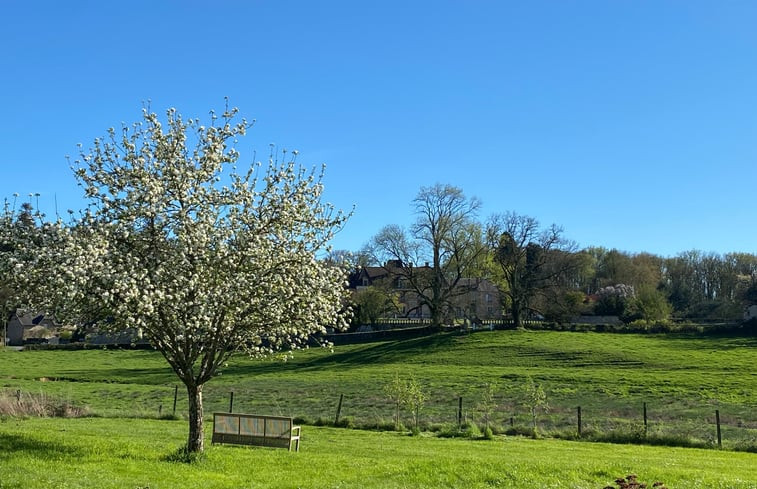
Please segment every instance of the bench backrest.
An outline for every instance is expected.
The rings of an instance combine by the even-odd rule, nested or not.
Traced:
[[[291,451],[294,446],[295,451],[299,451],[299,447],[301,428],[293,425],[293,419],[289,417],[226,413],[214,413],[212,443],[225,443],[286,448]]]
[[[214,433],[223,434],[236,434],[254,437],[281,438],[290,438],[293,423],[293,419],[288,417],[271,416],[225,413],[214,413]]]

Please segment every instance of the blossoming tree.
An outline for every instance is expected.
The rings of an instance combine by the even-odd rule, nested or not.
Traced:
[[[143,110],[143,121],[117,131],[112,129],[71,165],[91,204],[79,219],[55,225],[57,246],[44,252],[58,259],[48,259],[47,298],[38,298],[40,304],[55,302],[55,313],[111,329],[140,331],[160,351],[187,389],[189,401],[188,452],[203,451],[203,387],[235,352],[243,351],[256,355],[305,345],[313,333],[323,332],[326,326],[346,327],[344,270],[317,258],[349,216],[322,201],[322,173],[306,170],[295,162],[297,151],[288,158],[271,157],[267,165],[255,164],[240,174],[234,166],[240,157],[234,146],[237,137],[244,135],[251,125],[228,108],[221,115],[211,114],[208,127],[193,119],[184,120],[174,109],[168,110],[165,122],[148,110]]]

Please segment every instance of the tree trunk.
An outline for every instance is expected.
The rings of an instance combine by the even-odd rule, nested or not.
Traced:
[[[515,329],[519,329],[522,327],[522,323],[521,310],[520,303],[516,301],[513,301],[512,309],[512,313],[514,325]]]
[[[434,307],[431,311],[431,319],[432,327],[438,331],[442,331],[442,314],[440,308]]]
[[[187,388],[189,404],[189,432],[187,446],[187,451],[197,453],[203,452],[204,448],[203,417],[202,390],[202,385],[193,385],[187,384]]]

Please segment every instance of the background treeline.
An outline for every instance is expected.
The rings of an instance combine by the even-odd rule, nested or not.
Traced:
[[[643,306],[669,307],[673,317],[692,319],[723,319],[734,320],[743,319],[744,307],[757,302],[757,255],[733,252],[724,255],[693,250],[680,253],[673,257],[662,257],[647,253],[634,254],[592,246],[579,252],[580,259],[584,264],[583,270],[574,277],[576,289],[587,295],[596,297],[594,312],[624,315],[644,315]],[[636,300],[623,300],[623,291],[609,292],[608,288],[618,289],[619,284],[631,286]],[[664,299],[667,303],[659,304],[658,299]]]
[[[737,252],[722,254],[692,250],[668,258],[648,253],[633,253],[599,247],[582,248],[564,236],[563,229],[557,225],[543,226],[535,218],[513,212],[497,213],[483,220],[478,217],[480,202],[455,186],[438,184],[431,187],[423,187],[412,202],[415,220],[411,226],[387,225],[361,249],[352,265],[358,270],[363,266],[385,267],[392,279],[370,293],[363,291],[355,296],[357,309],[361,311],[371,310],[374,317],[383,313],[390,317],[410,291],[418,309],[425,308],[434,327],[462,318],[477,320],[468,312],[474,309],[467,301],[473,279],[485,279],[496,286],[504,318],[519,326],[531,318],[563,323],[583,315],[616,316],[624,322],[664,323],[673,319],[696,321],[742,321],[747,306],[757,303],[757,255]],[[344,253],[336,253],[333,259],[343,262]],[[397,291],[399,282],[405,290]]]

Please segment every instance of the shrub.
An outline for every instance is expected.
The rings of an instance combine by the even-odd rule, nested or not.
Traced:
[[[503,433],[509,436],[524,436],[534,438],[538,436],[536,432],[530,427],[518,426],[514,426],[509,428]]]
[[[314,423],[313,419],[305,416],[297,416],[293,418],[293,423],[296,425],[314,425]]]
[[[355,422],[353,417],[349,416],[340,418],[338,422],[334,424],[335,427],[339,427],[343,428],[354,429],[355,427]]]
[[[473,423],[466,423],[462,426],[464,437],[474,439],[481,438],[482,434],[480,429],[477,424]]]
[[[437,432],[437,436],[443,438],[469,438],[474,439],[482,437],[482,434],[478,426],[474,423],[464,423],[460,426],[452,423],[445,423],[435,431]]]
[[[313,425],[316,426],[329,426],[331,425],[331,421],[323,417],[319,417],[314,421]]]

